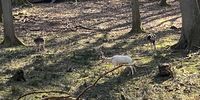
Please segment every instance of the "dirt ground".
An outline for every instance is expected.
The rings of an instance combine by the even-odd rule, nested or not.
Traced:
[[[26,46],[13,47],[7,48],[1,48],[0,53],[0,100],[14,100],[26,93],[37,91],[66,91],[68,94],[76,97],[82,90],[92,83],[104,72],[114,68],[110,63],[104,62],[100,59],[100,53],[97,48],[103,46],[103,51],[107,57],[119,54],[123,54],[130,55],[137,66],[137,71],[133,76],[129,75],[130,70],[127,68],[122,68],[109,74],[105,77],[101,79],[95,87],[87,91],[82,97],[88,100],[123,100],[124,96],[128,100],[200,100],[200,95],[199,52],[191,53],[188,57],[184,57],[178,52],[172,52],[169,47],[177,42],[180,36],[180,31],[175,31],[170,29],[171,26],[181,27],[181,17],[178,0],[168,0],[168,3],[172,6],[166,7],[159,7],[157,0],[140,0],[140,7],[142,26],[144,33],[128,33],[131,29],[131,4],[129,0],[84,0],[75,5],[70,2],[65,2],[50,4],[47,3],[43,4],[42,3],[34,4],[33,7],[17,7],[13,8],[13,12],[15,23],[15,31],[20,40],[24,42]],[[174,79],[162,78],[155,77],[158,70],[157,66],[162,63],[170,63],[176,74]],[[42,36],[45,38],[46,48],[44,52],[36,52],[32,46],[36,45],[32,40],[38,36]],[[61,96],[66,94],[54,93],[42,93],[38,94],[32,94],[21,99],[24,100],[39,100],[45,97],[56,96]],[[13,82],[10,78],[17,69],[23,69],[25,73],[26,82]],[[156,34],[156,42],[157,50],[155,54],[151,46],[147,41],[146,37],[148,33],[152,33]],[[0,29],[0,40],[3,41],[3,29],[1,24]]]

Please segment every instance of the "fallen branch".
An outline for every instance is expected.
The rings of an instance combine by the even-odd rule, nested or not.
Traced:
[[[99,80],[109,73],[113,72],[115,70],[120,68],[124,66],[129,66],[131,65],[120,65],[112,69],[111,70],[104,73],[100,76],[99,77],[94,83],[86,88],[77,96],[76,100],[79,100],[82,95],[89,89],[95,86]],[[29,95],[43,93],[59,93],[68,94],[68,92],[62,91],[42,91],[40,92],[33,92],[25,94],[19,97],[17,100],[19,100],[24,97]],[[48,98],[52,98],[50,99],[55,98],[59,98],[57,97],[48,97],[44,99],[48,100]],[[58,97],[61,98],[68,98],[72,96],[65,96],[63,97]],[[134,63],[133,65],[130,66],[136,66]]]
[[[90,28],[82,25],[77,25],[79,26],[75,26],[75,28],[81,28],[87,30],[92,30],[100,32],[105,32],[107,30],[105,29],[94,28]]]
[[[76,26],[76,28],[80,28],[79,27],[83,29],[90,30],[94,30],[96,29],[92,29],[81,25],[77,25],[79,26]]]
[[[68,94],[68,92],[62,91],[39,91],[37,92],[33,92],[25,94],[19,97],[17,100],[21,100],[20,99],[29,95],[43,93],[59,93]]]
[[[119,65],[119,66],[112,69],[111,70],[104,73],[91,85],[86,88],[77,96],[76,100],[80,100],[78,99],[89,89],[96,85],[99,80],[103,77],[109,73],[114,71],[115,70],[120,68],[124,66],[131,66],[129,65]],[[135,64],[131,65],[134,66],[135,66]]]
[[[75,98],[73,98],[70,96],[62,96],[58,97],[47,97],[41,100],[75,100]]]

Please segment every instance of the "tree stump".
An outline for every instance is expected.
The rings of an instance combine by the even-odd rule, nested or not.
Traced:
[[[173,77],[173,72],[171,68],[171,65],[167,63],[162,63],[164,64],[160,64],[158,67],[159,70],[158,75],[158,76],[163,77]]]
[[[15,81],[26,81],[25,77],[24,76],[24,71],[21,69],[20,69],[16,71],[15,74],[10,78],[13,79]]]
[[[166,0],[160,0],[160,1],[159,5],[164,7],[169,6],[171,5],[167,4]]]

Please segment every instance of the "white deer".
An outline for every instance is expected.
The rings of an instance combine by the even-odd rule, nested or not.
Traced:
[[[129,67],[130,67],[132,75],[134,74],[135,71],[136,73],[136,69],[134,65],[133,64],[132,58],[130,56],[126,55],[115,55],[111,57],[105,57],[103,52],[101,51],[100,50],[102,58],[105,60],[110,61],[108,62],[112,61],[110,62],[114,65],[112,66],[126,65]]]

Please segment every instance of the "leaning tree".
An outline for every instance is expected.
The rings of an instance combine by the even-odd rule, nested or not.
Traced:
[[[3,14],[3,18],[4,34],[4,39],[2,43],[4,46],[12,46],[21,45],[23,44],[17,37],[14,31],[13,19],[12,12],[11,0],[1,0],[1,4],[3,5],[0,6],[2,9]]]
[[[200,9],[199,4],[200,6],[200,0],[180,0],[181,11],[182,15],[182,33],[178,43],[171,47],[174,49],[178,49],[191,50],[195,48],[199,49],[200,47]]]

